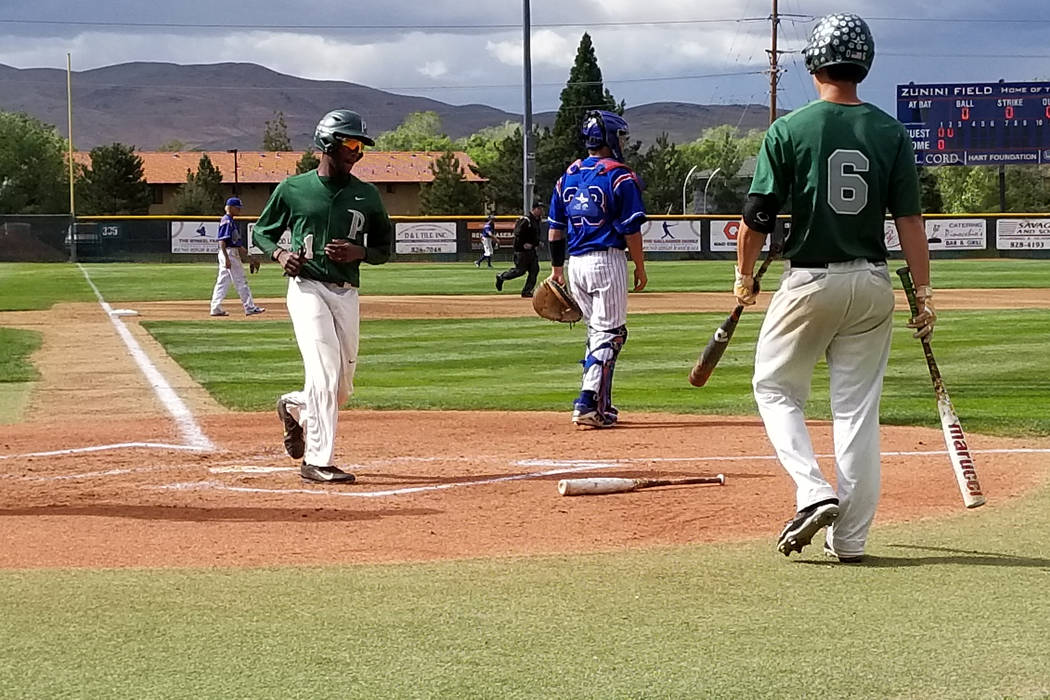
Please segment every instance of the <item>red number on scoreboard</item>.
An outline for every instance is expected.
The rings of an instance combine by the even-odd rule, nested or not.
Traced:
[[[1005,119],[1014,119],[1014,108],[1011,106],[1007,106],[1005,109]]]
[[[945,141],[942,139],[938,139],[937,144],[938,151],[939,150],[944,150],[945,148]]]
[[[1050,119],[1050,106],[1047,106],[1045,110],[1045,114],[1048,119]]]
[[[970,116],[970,109],[967,107],[965,107],[961,109],[961,119],[965,120],[969,120]]]

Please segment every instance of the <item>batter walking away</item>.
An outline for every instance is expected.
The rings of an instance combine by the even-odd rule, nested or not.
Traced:
[[[489,214],[480,234],[482,247],[482,254],[475,263],[476,267],[480,268],[483,261],[487,261],[488,268],[492,268],[492,259],[495,247],[494,228],[495,217],[494,214]]]
[[[321,153],[318,169],[287,178],[278,185],[254,228],[256,244],[283,268],[288,277],[287,306],[304,366],[304,388],[280,396],[276,410],[284,426],[284,447],[291,458],[302,459],[301,474],[304,480],[351,483],[356,477],[332,465],[339,409],[352,393],[359,341],[359,263],[382,264],[389,260],[392,236],[390,222],[376,187],[355,177],[350,170],[362,158],[364,147],[374,145],[359,114],[341,108],[323,116],[313,138]],[[276,246],[285,229],[291,229],[291,251]]]
[[[224,208],[225,212],[220,222],[217,239],[218,243],[218,274],[214,287],[210,307],[210,316],[227,316],[228,314],[221,306],[232,282],[237,291],[247,316],[262,313],[266,310],[255,305],[252,294],[245,277],[243,263],[247,258],[247,249],[235,218],[241,211],[243,202],[237,197],[232,197],[227,200]]]
[[[886,262],[884,219],[887,209],[894,218],[905,257],[918,289],[920,313],[908,321],[918,338],[931,334],[935,319],[931,298],[929,254],[920,207],[920,194],[911,141],[902,124],[857,97],[857,86],[868,74],[874,55],[874,42],[867,24],[855,14],[839,13],[821,18],[803,52],[820,98],[774,122],[764,138],[739,231],[734,292],[739,304],[754,304],[756,295],[752,273],[766,236],[773,231],[777,212],[790,201],[793,225],[785,244],[786,267],[764,320],[757,343],[753,390],[768,436],[782,465],[795,482],[797,512],[778,537],[777,550],[786,556],[801,551],[826,525],[825,552],[843,562],[861,562],[880,491],[879,405],[891,341],[894,297]],[[836,477],[835,488],[821,475],[802,412],[810,392],[813,368],[823,355],[829,369]]]
[[[539,202],[535,202],[528,214],[519,218],[514,229],[514,267],[501,273],[496,276],[495,284],[497,291],[502,291],[504,282],[527,274],[526,280],[521,292],[521,297],[532,298],[539,271],[538,252],[540,237],[540,224],[544,206]]]
[[[555,185],[549,208],[549,237],[552,262],[552,277],[561,284],[565,284],[564,265],[568,255],[568,288],[581,308],[587,328],[587,343],[580,394],[573,404],[572,422],[578,426],[611,427],[617,422],[619,413],[612,403],[612,381],[617,358],[627,338],[627,265],[624,249],[628,251],[634,264],[633,291],[641,291],[647,284],[642,245],[641,226],[646,218],[639,178],[623,162],[623,148],[629,136],[629,125],[620,115],[606,111],[592,111],[586,115],[581,130],[589,156],[571,164]]]

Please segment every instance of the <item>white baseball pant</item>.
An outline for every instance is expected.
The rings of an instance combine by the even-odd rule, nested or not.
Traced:
[[[306,447],[303,461],[314,466],[332,466],[339,410],[353,392],[353,382],[359,346],[359,296],[356,288],[296,277],[289,280],[287,306],[303,362],[305,376],[303,389],[283,395],[290,413],[304,429]]]
[[[754,394],[768,435],[780,461],[796,485],[797,510],[834,496],[840,500],[840,516],[828,530],[828,541],[842,557],[862,554],[879,499],[880,483],[879,405],[892,335],[893,293],[887,266],[862,260],[830,264],[827,269],[787,267],[763,321],[756,351]],[[830,394],[836,464],[836,488],[831,487],[819,469],[803,412],[810,391],[814,366],[824,355],[830,374]]]
[[[625,252],[614,247],[573,256],[569,259],[567,279],[570,292],[579,305],[588,328],[588,351],[603,361],[611,358],[612,352],[609,348],[598,349],[609,342],[618,334],[611,332],[627,324],[627,262]],[[597,364],[584,370],[581,390],[598,392],[603,369]]]
[[[210,308],[212,314],[223,311],[221,306],[232,282],[236,289],[246,312],[255,307],[251,291],[245,277],[244,268],[239,255],[239,249],[229,248],[227,252],[229,256],[230,267],[226,268],[225,263],[226,259],[221,248],[218,253],[218,273],[214,288]]]

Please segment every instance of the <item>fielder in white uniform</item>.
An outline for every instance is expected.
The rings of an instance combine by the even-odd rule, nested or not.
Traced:
[[[284,426],[284,447],[291,458],[302,459],[301,477],[309,481],[352,483],[356,477],[333,465],[338,411],[352,393],[359,345],[359,263],[382,264],[390,258],[392,227],[376,186],[356,178],[350,171],[362,157],[364,147],[374,145],[359,114],[348,110],[333,110],[317,125],[314,140],[322,152],[317,170],[286,178],[276,188],[254,229],[256,244],[282,266],[289,278],[287,304],[304,367],[304,387],[279,397],[276,410]],[[291,230],[291,251],[277,247],[277,242],[286,228]]]
[[[227,316],[228,314],[221,306],[231,285],[235,286],[241,300],[246,315],[250,316],[264,312],[263,308],[256,306],[245,277],[242,261],[247,257],[247,249],[235,218],[240,213],[242,206],[241,199],[232,196],[225,202],[225,213],[220,222],[217,239],[218,243],[218,271],[210,306],[210,316]]]
[[[753,269],[767,234],[772,232],[778,210],[791,201],[792,227],[783,255],[789,261],[762,325],[755,358],[754,394],[770,440],[783,467],[795,482],[797,511],[778,537],[777,549],[786,556],[801,551],[821,528],[828,527],[824,552],[844,562],[861,562],[880,493],[879,405],[891,341],[894,297],[885,257],[884,218],[887,208],[895,220],[902,247],[918,290],[921,313],[909,322],[919,338],[931,334],[935,317],[931,303],[928,247],[921,216],[919,187],[910,137],[899,122],[857,97],[857,85],[867,74],[874,55],[874,43],[865,21],[853,14],[832,14],[819,21],[803,53],[821,98],[775,121],[764,138],[741,227],[734,293],[741,304],[755,303]],[[802,413],[810,391],[813,369],[822,356],[829,367],[836,482],[833,488],[820,471]]]
[[[589,156],[571,165],[555,185],[549,209],[549,235],[553,278],[563,285],[565,257],[569,255],[568,288],[581,308],[588,330],[587,353],[583,361],[583,375],[580,394],[574,402],[572,420],[578,426],[605,428],[614,426],[620,413],[612,403],[612,380],[617,358],[627,338],[627,264],[624,250],[628,251],[634,264],[634,291],[642,291],[647,282],[642,245],[641,226],[646,217],[637,176],[623,162],[622,148],[629,136],[628,123],[619,115],[605,111],[594,111],[585,116],[582,130]]]

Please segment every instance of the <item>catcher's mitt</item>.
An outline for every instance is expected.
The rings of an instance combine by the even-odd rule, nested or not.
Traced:
[[[258,272],[261,266],[260,260],[252,259],[249,263],[249,270],[252,275]]]
[[[552,277],[547,277],[536,290],[533,297],[533,308],[539,316],[554,321],[572,324],[582,319],[582,312],[579,306],[572,297],[567,288],[555,281]]]

